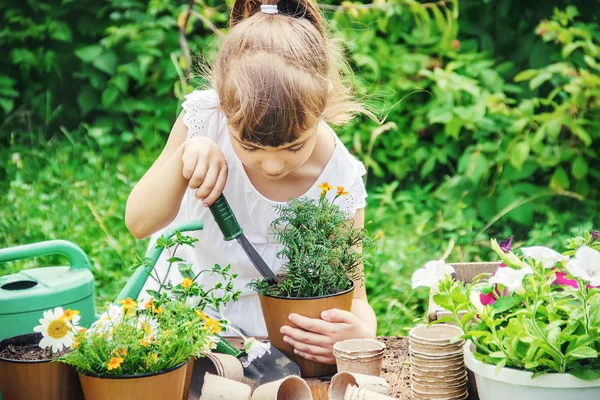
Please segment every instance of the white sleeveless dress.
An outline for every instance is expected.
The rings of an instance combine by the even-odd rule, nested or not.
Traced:
[[[271,233],[270,224],[277,216],[275,207],[281,203],[269,200],[260,194],[251,183],[241,162],[234,153],[227,129],[227,118],[219,108],[218,96],[215,90],[193,91],[187,96],[182,106],[185,111],[184,122],[188,129],[187,139],[199,136],[208,137],[217,143],[227,159],[229,172],[224,194],[246,236],[276,275],[286,262],[276,255],[282,248]],[[252,280],[261,277],[237,241],[225,241],[209,210],[194,196],[195,190],[187,189],[184,195],[178,215],[168,227],[173,227],[184,222],[200,219],[204,222],[204,230],[186,234],[199,238],[194,247],[179,248],[177,255],[194,265],[194,270],[209,269],[216,263],[222,266],[231,265],[231,273],[239,274],[234,286],[243,292],[238,301],[230,304],[221,311],[230,322],[245,333],[255,336],[266,336],[267,334],[257,293],[245,287]],[[316,199],[320,197],[320,190],[315,186],[325,181],[334,187],[343,185],[349,193],[336,202],[352,217],[358,209],[366,207],[366,193],[363,181],[365,170],[363,164],[351,155],[330,127],[323,123],[336,138],[336,149],[317,180],[304,196]],[[167,270],[169,256],[165,250],[155,267],[162,280]],[[154,280],[149,279],[138,300],[143,304],[149,297],[145,290],[157,288]],[[174,264],[168,278],[175,284],[180,283],[183,279]],[[214,286],[215,280],[203,273],[199,282],[209,288]],[[150,243],[151,248],[163,230],[152,235]],[[334,196],[335,189],[328,194]]]

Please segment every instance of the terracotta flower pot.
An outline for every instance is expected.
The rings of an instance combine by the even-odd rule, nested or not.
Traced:
[[[34,361],[25,361],[0,358],[0,398],[7,400],[29,400],[33,399],[46,400],[82,400],[83,396],[76,371],[68,365],[50,360]],[[33,333],[6,339],[0,342],[0,350],[10,344],[17,345],[26,345],[37,346],[42,337],[41,333]]]
[[[293,347],[283,341],[283,336],[280,332],[281,327],[285,325],[297,327],[289,321],[289,315],[295,313],[310,318],[319,318],[323,311],[335,308],[347,311],[351,310],[354,291],[354,286],[346,291],[327,296],[307,298],[292,298],[273,296],[268,295],[259,297],[269,337],[270,343],[297,363],[300,368],[303,377],[314,377],[332,374],[336,372],[336,365],[323,364],[308,360],[294,354]]]
[[[169,369],[161,372],[137,375],[117,376],[95,376],[79,373],[79,376],[83,390],[85,400],[113,400],[117,399],[140,400],[150,400],[181,399],[183,396],[188,361]]]

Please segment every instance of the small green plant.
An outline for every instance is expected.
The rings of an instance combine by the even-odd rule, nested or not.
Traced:
[[[588,380],[600,378],[600,368],[598,361],[600,345],[600,233],[593,231],[567,241],[567,251],[562,254],[544,246],[521,247],[522,256],[515,255],[510,249],[512,240],[498,244],[492,239],[492,247],[503,262],[491,277],[482,274],[469,284],[454,280],[450,275],[454,270],[442,260],[431,262],[413,275],[413,287],[430,286],[436,304],[450,311],[452,315],[437,322],[455,322],[464,332],[463,337],[472,341],[475,347],[474,356],[480,361],[495,365],[499,369],[505,366],[530,371],[537,375],[554,372],[571,374],[579,378]]]
[[[301,298],[330,295],[352,288],[353,281],[362,280],[362,264],[366,261],[360,248],[369,249],[374,241],[369,237],[365,228],[357,228],[348,223],[349,216],[334,202],[339,198],[348,194],[343,187],[339,186],[332,201],[327,200],[327,194],[332,188],[326,181],[318,186],[322,191],[319,200],[304,198],[292,199],[286,204],[278,207],[279,217],[272,222],[276,237],[283,247],[277,256],[286,258],[287,262],[277,284],[271,285],[264,279],[251,282],[250,287],[262,294]]]
[[[139,306],[134,300],[127,298],[109,306],[106,312],[88,330],[80,329],[75,336],[71,351],[60,359],[83,373],[103,376],[120,375],[131,375],[157,372],[172,368],[188,360],[191,356],[200,357],[210,352],[219,340],[218,335],[227,324],[226,320],[216,320],[205,314],[203,310],[208,307],[217,311],[231,300],[236,301],[241,292],[234,289],[235,274],[229,274],[229,266],[222,268],[217,264],[212,268],[194,273],[190,265],[177,256],[177,249],[184,245],[192,245],[197,239],[178,233],[169,240],[161,237],[155,246],[170,252],[169,265],[164,279],[160,279],[155,268],[149,276],[158,282],[159,290],[147,290],[152,297],[144,304]],[[219,280],[214,287],[207,290],[197,280],[204,272],[217,276]],[[183,280],[177,285],[165,280],[174,264],[177,264]],[[135,267],[152,265],[152,259],[139,257]]]

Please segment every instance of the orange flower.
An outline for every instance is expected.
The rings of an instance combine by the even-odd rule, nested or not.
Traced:
[[[154,309],[154,302],[152,297],[144,306],[145,309]]]
[[[322,192],[326,192],[325,193],[331,190],[332,188],[332,186],[327,183],[329,182],[324,182],[320,184],[316,187],[322,190]]]
[[[108,371],[119,368],[124,361],[124,359],[120,357],[111,357],[110,361],[108,364]]]
[[[184,289],[187,289],[193,285],[193,283],[192,279],[186,277],[186,278],[183,279],[182,285]]]
[[[68,321],[70,321],[74,318],[73,317],[80,314],[80,312],[76,310],[66,309],[63,313],[62,318]]]
[[[339,196],[344,196],[348,195],[348,193],[343,186],[337,186],[337,190],[336,195]]]
[[[155,308],[157,307],[153,307],[152,309],[153,313],[158,314],[156,315],[160,315],[163,311],[163,308],[161,307]]]
[[[148,347],[151,343],[149,339],[140,339],[139,342],[143,347]]]
[[[119,356],[124,357],[127,355],[127,350],[126,348],[122,348],[118,350],[117,351],[117,355],[121,355]]]
[[[205,313],[196,309],[196,310],[193,311],[201,318],[201,319],[206,320],[209,318]]]
[[[219,334],[221,331],[221,327],[220,322],[216,320],[211,318],[207,318],[205,321],[204,325],[208,330],[210,335],[211,334]]]

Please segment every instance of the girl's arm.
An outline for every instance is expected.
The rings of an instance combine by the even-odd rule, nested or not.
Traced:
[[[150,235],[171,223],[178,214],[183,196],[187,187],[196,189],[196,197],[203,200],[205,204],[209,205],[213,203],[223,190],[227,176],[227,165],[224,155],[216,144],[211,140],[205,137],[197,137],[186,141],[187,129],[183,122],[183,111],[172,128],[169,138],[161,154],[136,185],[129,196],[126,207],[125,220],[127,227],[136,238],[141,239]]]
[[[285,326],[281,328],[281,332],[284,336],[284,341],[295,348],[294,352],[299,355],[310,360],[331,364],[336,363],[333,354],[333,345],[339,341],[356,338],[375,338],[377,327],[375,313],[368,303],[364,281],[355,281],[354,297],[351,312],[335,309],[324,311],[321,315],[321,319],[314,319],[295,314],[289,315],[289,320],[300,328]],[[360,209],[355,213],[354,222],[356,228],[364,227],[364,209]]]

